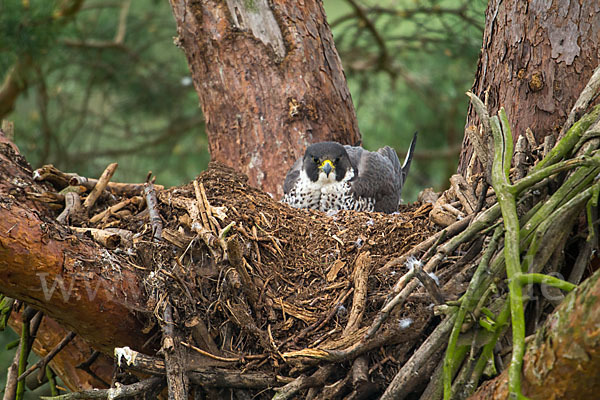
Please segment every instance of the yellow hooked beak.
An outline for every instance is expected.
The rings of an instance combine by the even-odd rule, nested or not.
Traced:
[[[319,167],[319,169],[323,170],[327,176],[328,176],[330,172],[334,170],[335,168],[332,162],[328,159],[327,159],[323,161]]]

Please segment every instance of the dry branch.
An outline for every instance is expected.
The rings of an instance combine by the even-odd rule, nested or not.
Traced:
[[[145,395],[152,396],[156,396],[164,384],[162,377],[151,377],[146,380],[128,385],[124,385],[118,384],[116,387],[107,389],[97,389],[79,392],[75,392],[63,395],[51,397],[46,396],[42,396],[39,398],[46,400],[65,400],[88,399],[104,399],[108,400],[124,398],[129,398],[138,396],[142,397]]]
[[[115,172],[118,165],[117,163],[111,163],[104,171],[99,179],[97,183],[92,190],[85,200],[83,205],[84,209],[89,210],[93,206],[108,184]]]

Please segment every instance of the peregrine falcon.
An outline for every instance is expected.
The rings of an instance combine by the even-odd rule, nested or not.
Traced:
[[[360,147],[342,145],[336,142],[323,142],[310,145],[306,150],[304,156],[296,161],[286,176],[284,184],[284,195],[281,201],[297,208],[309,208],[322,211],[343,210],[372,211],[390,213],[397,211],[403,186],[409,171],[418,133],[415,133],[402,166],[395,151],[386,145],[375,152],[367,151]]]

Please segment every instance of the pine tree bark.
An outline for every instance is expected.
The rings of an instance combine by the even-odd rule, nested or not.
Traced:
[[[527,128],[531,128],[539,145],[547,135],[557,136],[568,114],[598,63],[600,51],[600,5],[594,1],[557,0],[547,1],[491,0],[486,11],[486,25],[478,67],[472,91],[482,99],[487,99],[490,115],[495,115],[500,107],[504,107],[513,129],[513,138],[515,142],[520,135],[524,135]],[[466,177],[470,175],[469,166],[474,158],[472,145],[465,135],[458,168],[458,172]],[[469,107],[466,127],[478,125],[478,120],[473,107]],[[480,172],[480,164],[473,171]]]
[[[143,324],[131,311],[145,309],[143,287],[131,267],[115,257],[107,259],[101,247],[92,242],[74,236],[54,221],[49,210],[28,198],[27,192],[42,192],[49,189],[40,187],[32,178],[32,171],[13,145],[0,132],[0,293],[13,298],[25,301],[83,337],[93,346],[110,354],[115,346],[128,346],[140,349],[149,336],[142,333]]]
[[[339,58],[321,1],[307,0],[302,2],[257,0],[251,1],[238,0],[193,2],[182,0],[170,0],[178,28],[178,40],[185,52],[205,117],[210,151],[212,160],[222,162],[248,175],[251,184],[279,197],[282,193],[282,183],[288,169],[308,144],[320,141],[331,140],[352,144],[359,142],[360,138],[353,104]]]

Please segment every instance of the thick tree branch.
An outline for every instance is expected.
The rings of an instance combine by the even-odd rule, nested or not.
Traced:
[[[11,145],[0,134],[0,191],[3,195],[0,207],[0,292],[8,296],[23,300],[71,329],[97,348],[110,353],[115,346],[127,345],[138,349],[149,337],[142,333],[143,324],[135,314],[135,310],[144,311],[145,307],[141,283],[130,265],[123,259],[106,253],[98,246],[83,238],[75,239],[72,233],[50,222],[43,214],[35,211],[36,206],[26,199],[25,191],[44,191],[31,177],[32,172],[24,165],[16,175],[15,161],[19,159]]]

